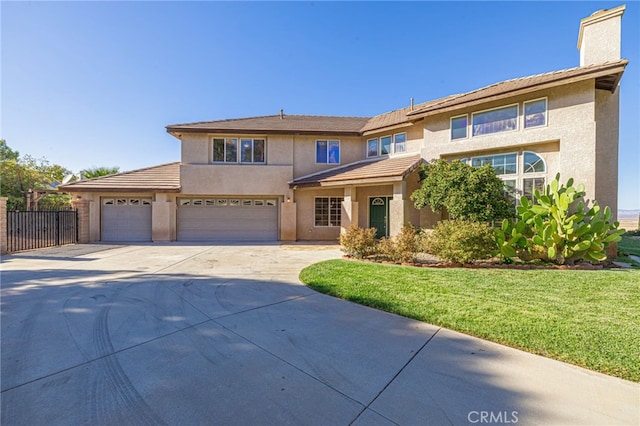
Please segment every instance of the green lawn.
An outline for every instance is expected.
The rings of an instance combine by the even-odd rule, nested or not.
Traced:
[[[310,287],[327,294],[451,329],[640,383],[640,270],[600,270],[596,271],[479,269],[451,268],[444,269],[407,267],[342,260],[331,260],[312,265],[301,272],[300,279]]]

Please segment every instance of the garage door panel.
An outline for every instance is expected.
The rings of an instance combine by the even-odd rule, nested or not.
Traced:
[[[152,215],[150,201],[149,204],[141,205],[139,199],[134,206],[128,203],[120,205],[103,203],[102,207],[101,224],[101,240],[109,242],[132,241],[151,241],[151,225]]]
[[[233,206],[181,205],[178,208],[178,239],[182,241],[274,241],[278,239],[278,211],[276,205],[237,205]]]

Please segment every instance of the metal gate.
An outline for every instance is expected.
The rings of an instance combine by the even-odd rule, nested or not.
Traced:
[[[7,251],[12,252],[77,243],[78,227],[77,210],[66,210],[64,211],[7,211]]]

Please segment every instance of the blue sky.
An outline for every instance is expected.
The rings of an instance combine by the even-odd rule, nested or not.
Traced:
[[[180,160],[179,141],[167,134],[164,127],[169,124],[279,113],[327,115],[371,116],[408,105],[411,97],[420,102],[485,86],[502,80],[577,66],[580,58],[576,45],[580,20],[597,10],[619,6],[620,2],[585,1],[571,2],[288,2],[0,2],[1,23],[1,138],[19,152],[45,158],[75,171],[92,166],[117,166],[126,170]],[[629,1],[622,23],[622,56],[630,61],[621,83],[620,194],[619,209],[640,209],[640,104],[639,3]]]

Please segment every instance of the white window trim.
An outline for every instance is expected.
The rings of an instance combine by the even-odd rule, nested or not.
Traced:
[[[315,163],[319,165],[340,165],[342,161],[341,145],[341,141],[338,139],[316,139],[314,146],[314,151]],[[327,161],[323,163],[324,162],[318,162],[317,150],[318,142],[322,141],[327,141]],[[337,142],[338,144],[339,161],[337,163],[333,163],[329,162],[329,142]]]
[[[503,134],[516,132],[520,130],[520,103],[515,103],[478,111],[471,113],[471,119],[468,125],[471,131],[469,137],[475,138],[494,135],[499,134]],[[516,128],[512,130],[503,131],[478,135],[473,135],[473,118],[475,115],[493,111],[496,110],[509,108],[514,106],[516,107]]]
[[[543,97],[529,100],[523,102],[522,111],[522,129],[524,130],[548,127],[549,116],[548,111],[549,113],[549,106],[548,97]],[[525,127],[525,115],[526,107],[525,109],[526,104],[538,101],[543,100],[545,101],[545,123],[542,125],[527,127]]]
[[[470,125],[469,114],[462,114],[456,116],[450,117],[450,123],[449,132],[450,140],[453,141],[458,141],[465,140],[469,139],[470,135],[469,129]],[[464,138],[456,138],[454,139],[452,134],[453,130],[453,120],[462,117],[463,117],[467,118],[467,122],[465,136]]]

